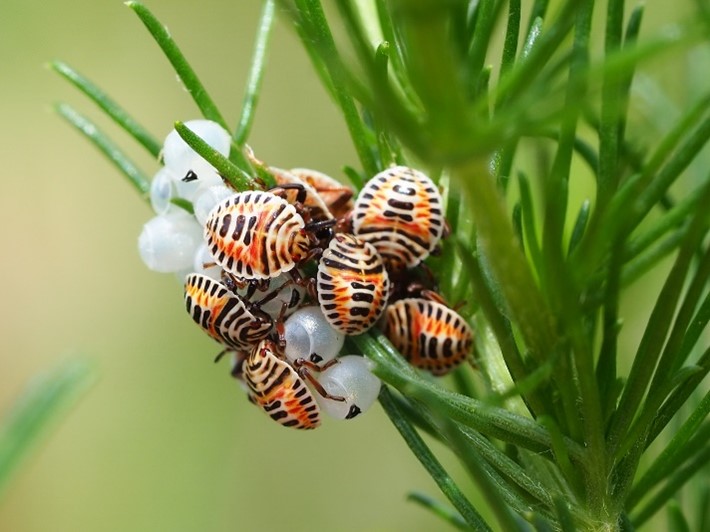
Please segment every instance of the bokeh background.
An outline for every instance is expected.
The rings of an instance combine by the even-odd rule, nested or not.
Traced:
[[[320,430],[306,434],[278,427],[248,403],[224,367],[209,363],[218,347],[194,326],[183,309],[181,283],[173,276],[149,272],[139,260],[136,244],[139,232],[152,213],[106,160],[52,111],[53,102],[66,101],[95,120],[124,147],[150,176],[159,166],[76,91],[44,66],[51,59],[62,59],[100,85],[161,140],[176,121],[196,118],[199,114],[168,63],[134,14],[118,0],[0,0],[0,157],[3,175],[0,191],[3,298],[0,325],[0,413],[5,412],[33,378],[79,356],[97,368],[97,380],[27,459],[0,501],[0,529],[15,532],[64,531],[243,531],[260,530],[427,531],[441,529],[441,523],[404,499],[410,489],[440,495],[378,407],[352,423],[327,422]],[[341,178],[343,165],[357,162],[339,115],[314,76],[297,39],[282,21],[274,32],[268,70],[251,142],[262,159],[281,167],[311,166]],[[232,124],[236,122],[252,49],[260,2],[149,0],[148,5],[169,29]],[[669,19],[668,9],[652,7],[643,24],[650,31]],[[684,10],[676,5],[672,15],[681,17]]]

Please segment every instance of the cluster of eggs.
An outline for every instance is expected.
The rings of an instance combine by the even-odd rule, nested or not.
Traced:
[[[232,374],[243,384],[249,399],[282,425],[303,429],[319,426],[321,410],[341,419],[351,419],[368,408],[378,396],[380,381],[372,375],[369,360],[353,355],[338,357],[346,335],[361,334],[377,324],[411,364],[440,376],[463,362],[470,353],[473,335],[469,325],[430,288],[414,280],[423,260],[436,250],[446,228],[439,191],[427,175],[407,167],[393,167],[374,176],[353,200],[353,191],[320,172],[304,169],[282,170],[266,166],[249,154],[253,163],[273,175],[277,184],[273,189],[236,192],[226,185],[214,169],[172,132],[165,141],[163,156],[165,166],[152,181],[151,200],[157,216],[146,224],[138,242],[142,258],[151,269],[174,272],[184,278],[186,309],[195,322],[233,356]],[[229,135],[213,122],[195,121],[186,124],[224,156],[229,154]]]

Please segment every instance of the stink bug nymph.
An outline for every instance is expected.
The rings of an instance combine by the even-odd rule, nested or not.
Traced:
[[[239,351],[248,350],[255,344],[268,335],[274,323],[270,317],[228,289],[225,285],[203,274],[189,274],[185,282],[185,302],[187,311],[196,323],[213,338],[228,348]]]
[[[441,196],[435,184],[423,173],[408,167],[396,166],[379,173],[366,183],[357,198],[352,214],[353,229],[356,236],[374,245],[389,267],[394,270],[414,267],[427,257],[436,247],[446,228]]]
[[[329,399],[337,401],[345,401],[343,397],[334,396],[325,391],[309,373],[309,369],[321,370],[326,368],[327,364],[321,368],[302,360],[297,360],[292,364],[288,362],[277,344],[269,340],[263,340],[251,350],[243,365],[243,377],[249,389],[249,399],[264,410],[272,419],[285,426],[300,429],[313,429],[320,425],[320,409],[311,391],[306,384],[307,379],[320,394]]]
[[[268,279],[293,269],[298,262],[306,258],[310,249],[310,241],[303,219],[292,205],[282,198],[270,192],[250,191],[236,194],[217,204],[210,213],[205,224],[204,235],[215,262],[229,273],[244,279]]]
[[[385,311],[383,331],[390,341],[411,364],[438,376],[446,374],[464,361],[470,354],[473,342],[473,333],[467,322],[454,310],[439,302],[421,298],[405,298],[389,305]]]
[[[381,257],[372,245],[348,234],[337,234],[330,242],[328,248],[323,251],[318,267],[317,282],[318,298],[321,309],[331,326],[346,335],[361,334],[373,326],[382,313],[388,298],[390,285],[388,275]]]

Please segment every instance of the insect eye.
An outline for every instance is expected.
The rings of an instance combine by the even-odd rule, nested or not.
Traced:
[[[301,358],[309,359],[314,353],[321,358],[321,362],[326,362],[336,357],[344,343],[344,336],[336,331],[330,326],[319,307],[311,306],[299,309],[284,322],[286,343],[285,352],[286,357],[292,361]]]
[[[320,405],[322,410],[332,417],[339,419],[351,419],[370,408],[378,396],[382,382],[371,372],[372,364],[368,359],[355,355],[347,355],[338,359],[339,363],[335,364],[324,371],[317,377],[319,382],[328,393],[335,396],[345,397],[345,401],[334,401],[316,395],[316,399]]]

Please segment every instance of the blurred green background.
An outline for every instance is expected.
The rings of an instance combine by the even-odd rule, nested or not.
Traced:
[[[152,213],[106,160],[52,111],[54,101],[67,101],[99,123],[152,175],[159,166],[111,124],[86,99],[43,65],[60,58],[99,84],[161,140],[176,121],[199,116],[168,63],[134,14],[118,0],[67,0],[60,2],[1,0],[0,5],[1,154],[4,175],[0,197],[4,305],[0,329],[0,412],[7,411],[15,398],[33,377],[79,355],[91,359],[98,369],[98,380],[27,460],[0,501],[0,529],[14,532],[67,531],[389,530],[426,531],[442,528],[439,521],[404,500],[407,492],[414,489],[441,496],[377,406],[353,423],[328,422],[314,433],[285,430],[248,403],[235,382],[227,377],[227,366],[210,364],[218,346],[195,328],[183,309],[181,285],[175,277],[147,271],[137,255],[137,235]],[[357,162],[339,115],[316,80],[295,35],[281,22],[276,26],[264,88],[251,141],[261,159],[280,167],[311,166],[341,178],[341,166]],[[150,0],[147,4],[167,26],[232,124],[236,121],[252,48],[260,2]],[[666,15],[652,8],[643,26],[655,29]]]
[[[199,117],[196,108],[138,18],[119,1],[71,0],[60,2],[4,0],[0,3],[0,45],[3,184],[1,194],[4,300],[0,332],[0,411],[5,412],[32,377],[80,354],[95,361],[100,378],[20,468],[0,503],[0,530],[19,532],[49,531],[406,530],[431,530],[437,520],[404,501],[407,490],[416,488],[435,493],[435,486],[412,457],[377,405],[365,416],[350,423],[330,422],[316,432],[302,433],[281,428],[248,402],[228,373],[228,366],[210,363],[219,347],[193,325],[183,306],[181,285],[174,276],[148,272],[137,255],[137,235],[152,213],[106,160],[52,111],[54,101],[67,101],[99,123],[152,175],[159,167],[75,90],[44,66],[51,59],[62,59],[98,83],[161,140],[176,121]],[[313,166],[340,177],[340,166],[357,162],[337,112],[317,83],[293,33],[281,22],[276,28],[267,76],[252,140],[260,157],[278,166]],[[194,2],[161,0],[147,4],[168,27],[231,122],[236,121],[249,64],[260,2]]]

